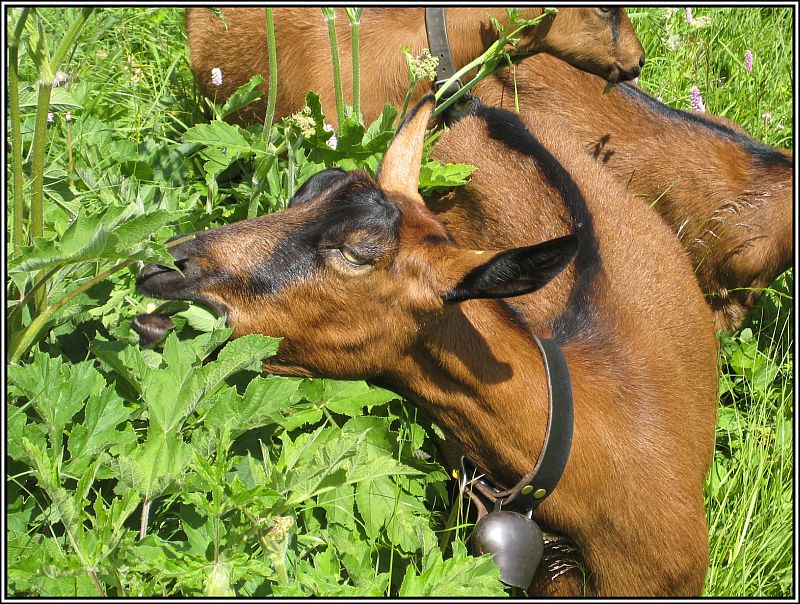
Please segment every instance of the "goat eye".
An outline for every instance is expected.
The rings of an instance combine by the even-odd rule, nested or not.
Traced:
[[[349,263],[357,266],[361,266],[367,264],[368,260],[356,254],[349,249],[345,247],[340,248],[340,252],[343,258]]]
[[[603,15],[608,16],[614,9],[611,7],[598,7],[597,10]]]

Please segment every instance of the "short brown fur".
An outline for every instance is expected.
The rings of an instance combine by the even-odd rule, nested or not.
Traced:
[[[222,7],[223,20],[207,8],[188,8],[185,17],[192,70],[203,95],[221,102],[257,73],[269,78],[264,9]],[[626,14],[620,9],[616,40],[612,35],[611,19],[592,8],[562,8],[556,16],[548,16],[521,41],[520,52],[548,52],[610,80],[630,79],[638,75],[645,55]],[[360,29],[362,112],[367,123],[377,118],[386,102],[401,107],[409,85],[405,62],[400,47],[405,45],[415,57],[427,46],[424,8],[371,8],[364,9]],[[320,8],[276,8],[274,12],[278,69],[276,119],[296,112],[304,106],[307,91],[320,92],[324,114],[330,122],[337,123],[331,59],[326,25]],[[507,26],[506,11],[500,8],[453,8],[446,8],[447,29],[455,68],[459,69],[481,54],[499,36],[488,18],[492,15]],[[344,9],[338,8],[336,25],[345,103],[352,104],[351,32]],[[265,99],[242,111],[239,117],[244,122],[263,121],[266,107]],[[432,89],[428,81],[419,83],[412,98],[415,102]],[[211,70],[216,67],[222,70],[222,85],[216,88],[211,81]],[[541,15],[541,8],[528,8],[523,10],[527,16]]]
[[[266,361],[265,370],[284,375],[317,375],[375,380],[393,387],[426,410],[500,487],[510,487],[531,469],[540,450],[547,421],[547,383],[542,359],[529,333],[552,338],[554,323],[570,303],[570,292],[580,276],[573,265],[535,293],[505,300],[470,299],[459,304],[443,304],[443,296],[465,282],[465,276],[495,262],[502,253],[489,250],[501,246],[527,246],[574,231],[536,159],[519,153],[487,135],[487,124],[475,117],[463,120],[441,138],[433,153],[441,160],[468,162],[479,166],[468,186],[425,207],[413,182],[402,187],[391,173],[380,172],[387,204],[400,212],[396,239],[390,234],[366,266],[347,265],[337,251],[322,246],[314,253],[319,262],[310,272],[272,294],[247,293],[231,278],[215,281],[214,273],[196,270],[200,263],[238,274],[252,272],[270,258],[298,224],[319,222],[327,196],[274,214],[200,233],[182,254],[188,256],[185,276],[150,265],[142,271],[138,287],[149,295],[210,300],[226,310],[236,335],[257,332],[284,337],[277,356]],[[708,553],[702,485],[713,451],[716,391],[716,351],[709,312],[679,244],[650,208],[629,201],[623,188],[572,143],[561,139],[557,122],[545,116],[527,121],[533,132],[571,173],[592,211],[603,269],[593,277],[589,291],[594,323],[561,342],[574,386],[575,434],[571,456],[560,484],[536,511],[536,520],[549,531],[575,542],[588,574],[586,589],[590,595],[698,595],[702,589]],[[579,595],[584,592],[583,577],[572,571],[553,579],[550,564],[542,564],[531,588],[532,595]],[[420,146],[430,106],[416,112],[389,150],[404,154]],[[368,187],[371,180],[354,172],[341,182]],[[515,311],[525,324],[512,320]]]
[[[739,327],[768,284],[791,265],[793,249],[792,204],[792,153],[780,149],[785,161],[759,162],[743,140],[759,144],[734,122],[717,116],[704,116],[740,135],[738,139],[691,121],[672,118],[652,106],[617,88],[604,94],[605,82],[544,54],[526,59],[511,69],[504,69],[476,86],[476,95],[486,104],[514,109],[514,76],[516,81],[520,111],[524,115],[543,113],[561,116],[561,132],[578,138],[584,149],[646,203],[653,205],[676,234],[688,253],[704,293],[713,308],[716,328],[732,330]]]

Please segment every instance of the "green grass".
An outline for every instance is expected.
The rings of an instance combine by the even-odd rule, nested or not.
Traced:
[[[284,402],[283,418],[262,419],[261,427],[229,443],[223,431],[213,432],[215,396],[225,397],[234,410],[254,373],[230,377],[227,387],[200,401],[198,409],[213,418],[202,422],[189,415],[181,438],[174,442],[176,460],[189,445],[203,451],[210,465],[190,460],[180,477],[161,471],[160,480],[173,480],[153,502],[146,539],[139,541],[142,506],[124,498],[123,461],[141,455],[156,407],[144,406],[123,377],[125,364],[101,362],[90,341],[108,340],[111,347],[136,341],[129,328],[132,317],[145,311],[147,303],[134,289],[135,271],[123,270],[83,294],[57,316],[36,348],[53,360],[25,358],[25,371],[14,370],[8,406],[9,595],[98,595],[97,587],[76,557],[69,530],[86,531],[86,552],[105,527],[120,531],[118,545],[93,565],[108,595],[202,595],[233,586],[238,595],[487,594],[502,593],[493,572],[455,548],[440,559],[434,547],[449,511],[445,474],[437,464],[430,425],[380,391],[365,391],[363,386],[305,381]],[[288,175],[286,161],[276,162],[259,187],[252,185],[253,159],[239,157],[215,179],[206,178],[205,157],[182,154],[183,135],[213,114],[198,94],[188,67],[182,9],[100,9],[92,16],[63,70],[69,74],[72,107],[53,105],[45,168],[44,240],[60,241],[82,211],[91,215],[115,208],[137,208],[149,216],[162,211],[171,219],[146,236],[155,240],[244,218],[252,198],[262,214],[284,204],[288,182],[300,182],[319,166],[299,152],[297,174]],[[787,597],[793,595],[793,274],[790,270],[772,284],[742,331],[720,337],[720,403],[714,464],[706,486],[711,552],[705,595]],[[699,86],[708,110],[736,121],[761,141],[788,148],[792,140],[792,11],[788,8],[696,8],[694,18],[710,17],[710,25],[693,29],[680,10],[671,14],[667,33],[666,8],[640,8],[629,11],[648,55],[639,85],[672,106],[688,110],[690,87]],[[309,495],[292,490],[291,471],[315,459],[311,444],[327,456],[348,442],[348,426],[373,426],[369,449],[372,461],[394,468],[425,468],[423,475],[374,480],[372,515],[362,486]],[[104,447],[82,461],[71,458],[89,405],[101,406],[100,391],[108,391],[108,407],[125,419],[97,437]],[[49,296],[55,300],[110,267],[109,261],[95,259],[57,270],[50,282]],[[181,346],[200,350],[203,339],[225,336],[203,316],[177,319]],[[37,375],[50,376],[50,390],[63,393],[62,406],[77,405],[72,417],[48,416],[47,402],[23,393]],[[76,492],[89,460],[102,460],[79,510],[71,510],[61,495]],[[77,9],[42,8],[45,32],[55,39]],[[20,48],[22,98],[35,98],[36,74],[25,46]],[[28,176],[35,107],[26,106],[22,118],[24,170]],[[68,384],[81,377],[99,388],[85,405],[68,393]],[[286,501],[302,500],[296,507],[281,508],[265,484],[289,490]],[[287,515],[295,519],[290,539],[276,539],[274,530]],[[434,580],[443,571],[464,580],[457,586]],[[275,475],[269,483],[249,461],[252,457]],[[752,74],[744,70],[744,51],[750,49],[755,57]],[[214,472],[225,477],[225,490],[208,486]],[[294,131],[284,126],[273,129],[275,144]],[[144,352],[145,363],[160,363],[158,351]],[[26,273],[13,273],[11,280],[24,288]],[[52,468],[57,484],[48,484],[44,466]],[[260,484],[261,492],[245,493],[243,485]],[[362,418],[362,404],[370,406],[372,418]],[[364,453],[353,448],[348,457],[351,463]],[[119,506],[107,518],[103,506]],[[291,580],[281,580],[281,569],[288,569]],[[146,253],[160,253],[153,243]]]

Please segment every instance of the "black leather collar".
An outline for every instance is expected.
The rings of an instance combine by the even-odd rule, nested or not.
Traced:
[[[502,508],[529,515],[556,487],[565,469],[571,449],[574,421],[572,389],[568,366],[558,344],[554,340],[541,339],[531,333],[542,355],[548,380],[549,418],[544,443],[536,464],[532,471],[512,488],[504,491],[497,489],[482,477],[469,482],[468,477],[471,473],[468,464],[474,466],[467,458],[462,458],[462,485],[465,485],[478,508],[479,518],[489,511],[482,499],[487,500],[496,512]]]
[[[438,65],[436,69],[437,78],[434,84],[434,89],[438,90],[440,86],[456,73],[449,45],[446,26],[444,8],[425,8],[426,30],[429,48],[431,55],[439,59]],[[444,92],[443,98],[449,98],[462,87],[462,83],[458,80]]]

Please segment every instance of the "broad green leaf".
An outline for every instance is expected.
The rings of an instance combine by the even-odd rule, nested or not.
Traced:
[[[210,545],[214,542],[214,523],[213,518],[205,514],[201,514],[196,505],[181,505],[180,520],[181,527],[186,535],[189,548],[189,552],[197,556],[206,557]],[[200,496],[199,492],[196,495]]]
[[[248,139],[249,135],[246,131],[239,127],[219,120],[215,120],[209,123],[198,124],[187,130],[183,135],[184,142],[200,144],[211,147],[224,149],[231,153],[251,151],[251,145]]]
[[[83,519],[84,514],[83,510],[83,506],[96,477],[97,471],[100,465],[104,460],[100,457],[96,457],[88,466],[79,480],[75,491],[73,495],[73,499],[76,510],[78,510],[79,522]]]
[[[506,596],[506,590],[499,577],[499,569],[488,554],[478,558],[468,555],[464,544],[457,539],[453,543],[453,556],[447,560],[442,560],[442,554],[438,547],[434,547],[424,553],[422,570],[418,574],[412,565],[408,566],[398,593],[399,597],[432,597],[436,596],[457,597]]]
[[[173,260],[162,244],[147,241],[151,235],[174,219],[167,211],[154,211],[144,215],[130,216],[132,210],[118,207],[111,207],[98,214],[88,215],[82,210],[60,239],[36,239],[33,246],[23,248],[22,254],[9,260],[9,272],[28,272],[36,270],[47,270],[57,266],[99,259],[120,260],[130,258],[173,266]]]
[[[331,490],[344,483],[347,470],[347,460],[353,458],[364,439],[364,435],[354,437],[333,439],[318,448],[311,463],[296,466],[290,474],[287,499],[287,506],[296,505],[326,491]]]
[[[147,371],[148,367],[139,348],[120,341],[108,342],[109,341],[94,340],[89,347],[94,355],[126,381],[136,393],[141,394],[142,389],[141,378]]]
[[[280,421],[280,411],[290,406],[303,380],[296,378],[289,378],[274,376],[256,377],[250,382],[244,395],[239,397],[233,388],[223,391],[204,417],[206,425],[213,427],[220,427],[229,423],[237,434],[256,427]]]
[[[151,419],[164,433],[168,433],[180,423],[189,411],[189,407],[200,389],[198,385],[199,377],[193,370],[194,352],[189,345],[180,341],[174,332],[165,339],[163,359],[167,366],[163,369],[148,369],[145,373],[142,384],[142,394],[149,410]]]
[[[327,519],[329,523],[337,523],[354,531],[356,527],[356,519],[354,513],[354,489],[352,485],[338,485],[333,489],[319,495],[318,500],[319,505],[325,509]]]
[[[34,354],[33,362],[27,366],[17,365],[9,365],[8,370],[9,381],[29,398],[33,407],[49,427],[51,432],[60,440],[60,436],[66,425],[81,408],[88,397],[99,394],[105,386],[105,381],[89,360],[73,365],[63,364],[61,357],[51,358],[48,354],[37,350]]]
[[[181,316],[185,318],[191,327],[199,331],[206,332],[210,332],[225,326],[225,320],[203,307],[196,304],[192,304],[184,311],[176,313],[177,316]]]
[[[232,596],[236,595],[231,586],[231,580],[230,565],[220,562],[214,562],[207,578],[204,595],[211,597]]]
[[[203,145],[200,155],[206,160],[204,167],[207,179],[212,179],[240,156],[255,154],[262,155],[266,152],[253,140],[248,132],[237,126],[217,119],[209,123],[195,125],[184,133],[184,142]]]
[[[466,184],[470,175],[476,168],[475,166],[463,164],[443,164],[437,160],[429,160],[421,165],[419,180],[419,187],[423,195],[432,192],[446,190],[461,185]]]
[[[93,523],[98,535],[100,546],[100,556],[105,557],[116,548],[120,541],[128,530],[125,525],[126,521],[135,510],[139,507],[140,497],[139,493],[133,489],[128,489],[121,498],[115,497],[111,503],[110,507],[106,508],[102,497],[97,497],[94,504],[95,516]]]
[[[129,417],[131,410],[123,406],[122,400],[113,389],[107,388],[99,395],[91,397],[87,403],[85,408],[83,421],[73,427],[68,440],[68,448],[71,455],[70,472],[80,472],[82,468],[86,467],[94,455],[117,443],[121,433],[115,428]]]
[[[406,493],[392,477],[385,475],[380,464],[376,464],[373,469],[374,475],[356,482],[356,503],[359,513],[364,521],[365,530],[371,538],[378,538],[384,530],[391,541],[404,551],[410,553],[422,547],[435,544],[436,539],[429,525],[429,513],[421,500]]]
[[[223,327],[204,333],[187,342],[193,349],[198,360],[204,360],[224,342],[228,339],[233,330],[231,328]]]
[[[330,543],[336,548],[340,560],[354,584],[367,590],[374,590],[381,594],[385,594],[389,581],[389,573],[385,572],[376,574],[376,569],[373,559],[373,547],[369,542],[354,538],[359,534],[343,526],[333,525],[327,528]]]
[[[373,406],[382,404],[399,397],[395,393],[379,388],[372,388],[362,381],[324,380],[324,389],[323,396],[325,400],[325,405],[332,411],[352,417],[361,415],[361,410],[366,405],[369,411]]]
[[[23,568],[22,560],[28,552],[41,550],[36,544],[42,537],[28,528],[36,508],[36,502],[33,496],[24,497],[20,495],[10,502],[6,511],[7,549],[7,557],[6,570],[10,582],[16,582],[23,585],[27,584],[33,573]],[[30,570],[37,571],[38,565]],[[25,587],[21,586],[17,588],[24,591]]]
[[[253,75],[248,82],[238,88],[226,101],[222,107],[220,113],[224,117],[246,106],[264,96],[264,77],[260,75]]]
[[[129,455],[122,455],[110,461],[109,465],[118,473],[120,481],[135,489],[145,498],[151,500],[163,493],[174,484],[181,482],[184,477],[184,470],[192,455],[192,448],[175,435],[162,433],[156,430],[150,430],[146,441]]]
[[[404,464],[387,455],[374,456],[374,453],[368,461],[359,460],[361,463],[352,468],[348,475],[348,482],[359,482],[364,481],[368,482],[377,478],[386,476],[387,477],[405,475],[422,475],[420,471]]]
[[[394,135],[394,122],[398,113],[398,109],[388,102],[383,108],[380,115],[367,129],[364,135],[363,140],[365,145],[380,138],[380,146],[385,150]],[[388,137],[384,144],[383,137]]]
[[[60,111],[83,107],[73,94],[64,87],[52,87],[49,106],[55,111]],[[29,110],[34,110],[38,103],[38,88],[30,88],[20,92],[20,107],[22,114]]]
[[[44,450],[33,445],[28,439],[23,437],[22,444],[29,456],[38,485],[44,490],[51,502],[51,508],[55,516],[64,526],[69,534],[74,535],[82,531],[81,516],[73,498],[69,492],[59,484],[56,465],[54,466]],[[73,541],[72,545],[81,545]]]
[[[287,431],[291,431],[303,426],[315,424],[321,420],[323,416],[323,410],[312,403],[305,405],[298,405],[292,406],[284,416],[278,423]]]

